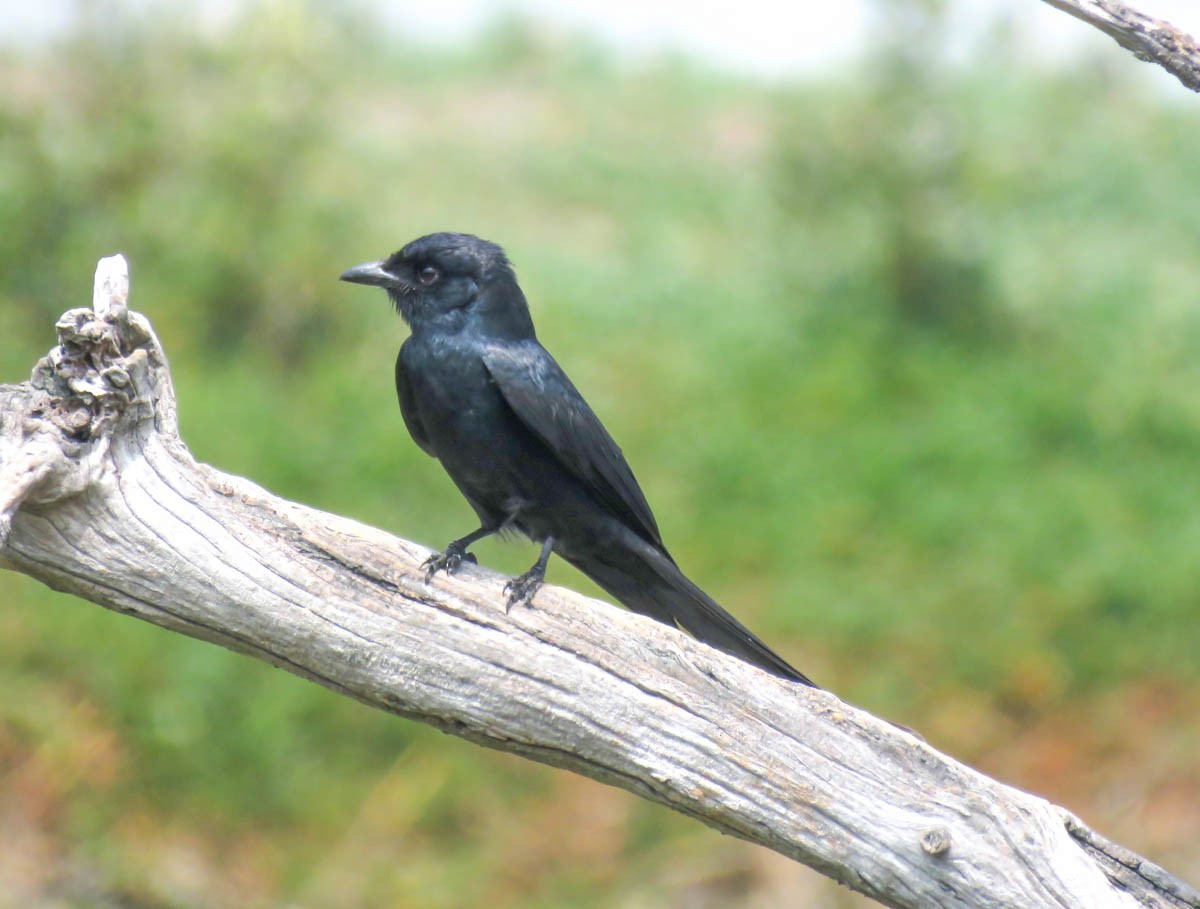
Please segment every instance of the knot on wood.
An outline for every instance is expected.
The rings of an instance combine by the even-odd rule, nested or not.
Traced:
[[[922,836],[920,842],[923,851],[929,855],[936,857],[944,856],[951,848],[951,833],[946,827],[938,826],[926,830]]]
[[[151,361],[157,353],[151,334],[140,317],[123,310],[110,310],[108,319],[102,318],[90,309],[69,310],[57,322],[58,345],[39,361],[33,372],[30,384],[49,395],[49,407],[43,415],[74,441],[86,441],[99,437],[117,416],[143,407],[153,410],[148,396],[153,384],[147,381]]]

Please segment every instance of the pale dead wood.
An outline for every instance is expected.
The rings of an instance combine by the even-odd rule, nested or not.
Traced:
[[[1100,29],[1141,60],[1155,63],[1174,75],[1187,88],[1200,93],[1200,44],[1191,36],[1166,21],[1154,18],[1116,0],[1043,0],[1048,4]]]
[[[641,616],[560,589],[544,588],[531,608],[503,609],[502,578],[476,567],[426,585],[419,568],[428,551],[353,521],[277,498],[249,482],[195,462],[178,436],[174,397],[165,356],[146,318],[125,308],[126,264],[116,257],[101,261],[93,310],[72,309],[57,324],[59,343],[36,367],[30,382],[0,388],[0,564],[109,608],[251,655],[371,705],[469,739],[607,782],[793,858],[893,907],[1081,907],[1200,907],[1200,895],[1152,864],[1098,836],[1062,808],[989,779],[832,695],[780,680]]]

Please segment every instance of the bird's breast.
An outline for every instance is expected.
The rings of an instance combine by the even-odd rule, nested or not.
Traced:
[[[434,451],[446,469],[460,486],[487,487],[500,474],[511,474],[514,466],[530,456],[534,442],[505,401],[484,365],[481,350],[473,345],[443,341],[412,345],[414,349],[405,348],[405,363],[419,415]]]

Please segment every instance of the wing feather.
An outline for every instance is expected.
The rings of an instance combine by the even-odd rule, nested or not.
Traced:
[[[646,499],[620,449],[557,362],[536,340],[518,344],[493,345],[483,354],[485,366],[505,400],[525,426],[542,440],[563,466],[582,482],[600,503],[642,537],[665,552],[657,525]]]

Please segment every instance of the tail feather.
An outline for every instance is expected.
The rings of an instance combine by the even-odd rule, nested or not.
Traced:
[[[618,552],[563,553],[563,557],[628,608],[662,622],[676,625],[701,641],[759,667],[777,676],[813,687],[819,687],[776,653],[685,576],[665,552],[639,538],[625,541]]]

